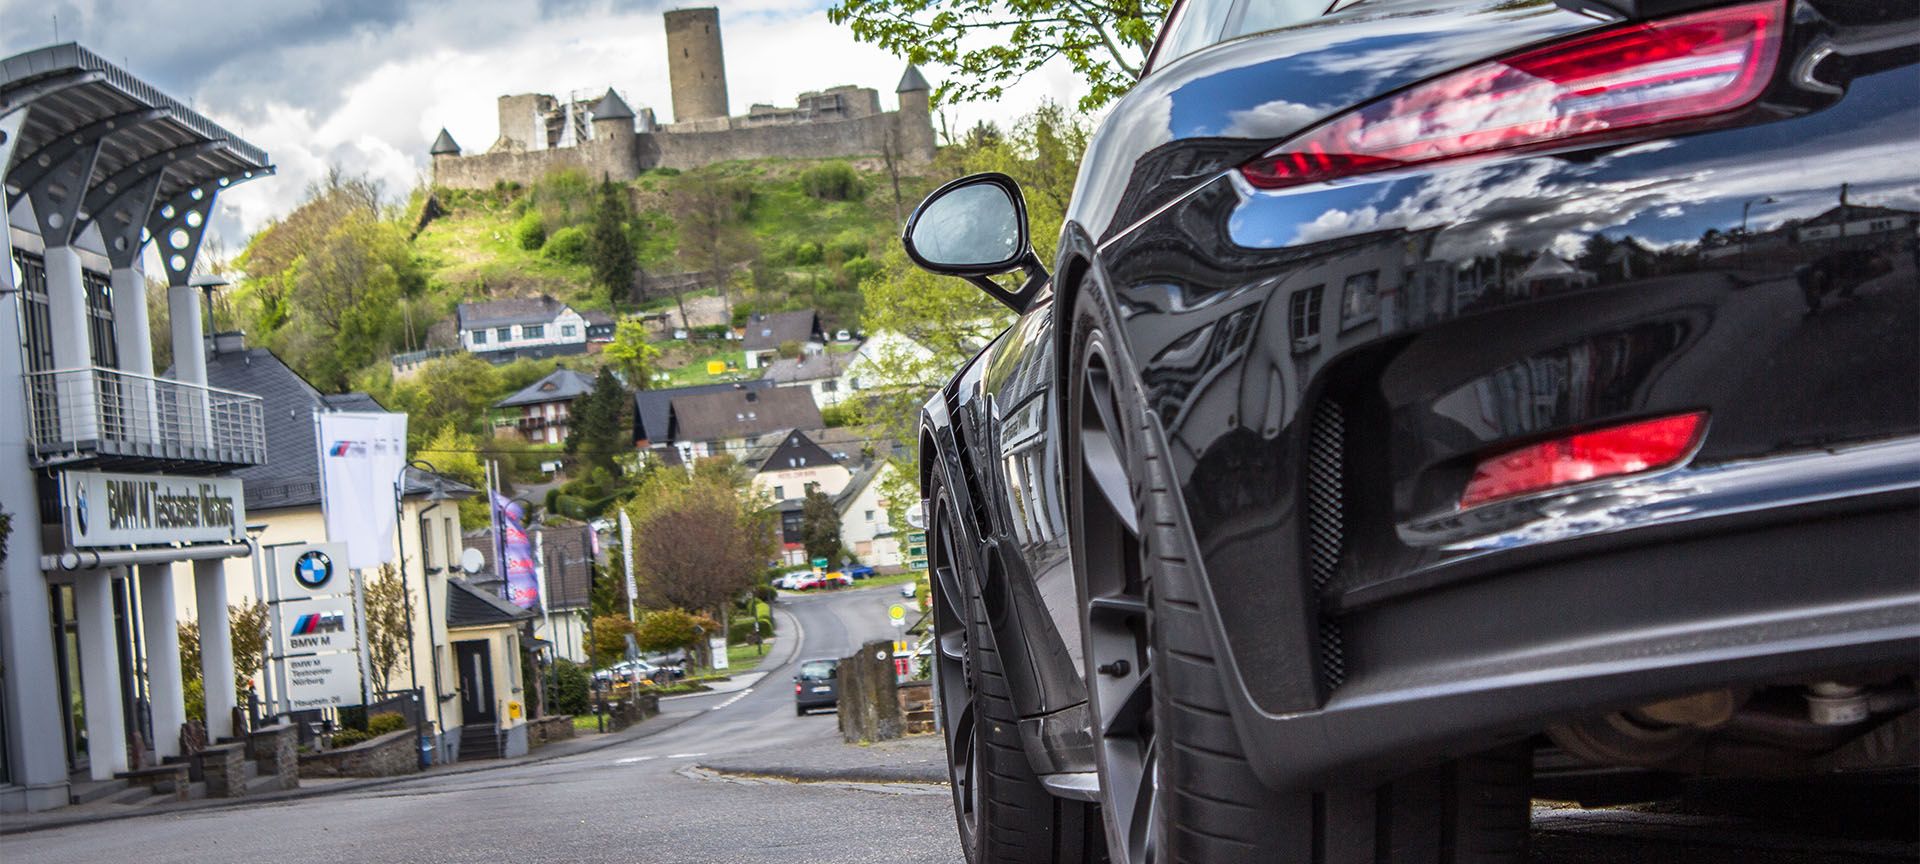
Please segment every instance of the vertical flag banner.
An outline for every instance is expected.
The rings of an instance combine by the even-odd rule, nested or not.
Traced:
[[[625,584],[629,620],[634,619],[634,599],[636,592],[636,583],[633,566],[632,545],[632,528],[631,521],[626,510],[622,508],[619,512],[619,521],[622,559],[624,564]]]
[[[501,528],[501,547],[502,562],[501,571],[505,578],[509,600],[522,609],[533,607],[539,598],[531,544],[521,522],[525,514],[517,503],[496,493],[490,493]]]
[[[407,414],[403,413],[354,412],[324,412],[315,414],[328,541],[347,545],[346,566],[353,569],[373,568],[392,560],[395,529],[394,485],[406,461]]]

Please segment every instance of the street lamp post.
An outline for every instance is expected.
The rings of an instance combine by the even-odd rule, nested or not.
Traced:
[[[407,582],[404,549],[404,501],[407,470],[413,467],[426,472],[430,478],[429,504],[422,515],[435,509],[450,497],[445,490],[444,481],[437,468],[425,460],[412,460],[404,464],[395,482],[396,538],[400,559],[399,572],[404,587]],[[408,662],[410,682],[420,704],[419,742],[421,767],[426,767],[430,760],[429,753],[434,749],[433,736],[434,721],[428,718],[426,694],[418,682],[416,629],[412,613],[413,606],[409,588],[405,610],[408,632]],[[427,579],[426,540],[422,535],[420,552],[423,577],[422,591],[428,630],[429,655],[434,696],[433,708],[436,717],[439,705],[439,674],[437,648],[433,643],[431,587]]]

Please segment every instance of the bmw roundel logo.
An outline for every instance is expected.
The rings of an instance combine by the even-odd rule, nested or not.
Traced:
[[[295,579],[303,586],[310,589],[320,589],[330,580],[332,573],[332,565],[329,555],[319,550],[310,550],[301,555],[295,562]]]

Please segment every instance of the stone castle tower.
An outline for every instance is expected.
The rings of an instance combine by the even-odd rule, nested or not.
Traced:
[[[664,15],[674,124],[728,117],[728,104],[718,9],[713,7],[670,10]]]

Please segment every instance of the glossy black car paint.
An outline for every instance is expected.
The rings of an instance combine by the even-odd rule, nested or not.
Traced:
[[[1836,669],[1911,659],[1920,651],[1920,340],[1915,226],[1920,217],[1920,20],[1911,4],[1794,1],[1778,70],[1761,101],[1718,127],[1580,151],[1461,162],[1274,192],[1253,191],[1229,169],[1332,115],[1451,70],[1612,22],[1556,4],[1408,2],[1361,2],[1307,25],[1226,42],[1153,69],[1102,123],[1088,149],[1049,289],[928,406],[921,442],[922,472],[945,471],[977,549],[992,633],[1007,662],[1030,758],[1041,773],[1090,770],[1081,651],[1062,490],[1065,327],[1078,303],[1107,304],[1173,467],[1229,673],[1236,726],[1269,783],[1290,786],[1383,774],[1547,724],[1726,683],[1797,680]],[[1567,431],[1692,410],[1709,412],[1707,435],[1684,467],[1460,509],[1454,505],[1479,457]],[[1317,419],[1339,411],[1338,543],[1311,543],[1307,462]],[[1839,253],[1849,274],[1809,313],[1804,274]]]

